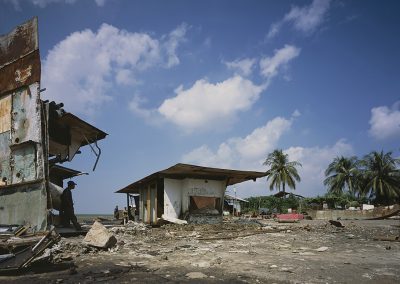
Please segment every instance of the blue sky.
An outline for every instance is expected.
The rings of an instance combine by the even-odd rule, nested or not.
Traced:
[[[80,213],[110,213],[116,204],[123,206],[126,198],[113,192],[132,182],[154,172],[181,162],[216,167],[266,171],[262,163],[270,152],[278,147],[303,164],[300,173],[302,180],[295,191],[307,197],[327,192],[322,183],[327,165],[338,155],[356,155],[361,157],[373,150],[393,151],[397,157],[400,149],[400,38],[398,33],[400,4],[396,1],[309,1],[189,1],[47,0],[0,0],[0,34],[6,33],[14,27],[36,15],[39,19],[39,35],[42,64],[42,87],[47,88],[43,98],[64,102],[66,110],[75,113],[111,135],[99,143],[103,151],[97,170],[90,172],[95,159],[88,147],[69,166],[91,174],[76,178],[78,187],[74,194],[76,211]],[[237,185],[238,196],[270,195],[266,179]]]

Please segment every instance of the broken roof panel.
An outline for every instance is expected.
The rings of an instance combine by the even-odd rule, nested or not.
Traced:
[[[65,113],[62,117],[58,118],[57,123],[63,126],[67,126],[72,130],[70,131],[75,131],[83,136],[81,147],[97,141],[104,139],[108,134],[99,129],[92,125],[84,121],[71,113]]]
[[[144,184],[148,182],[157,178],[171,178],[175,179],[194,178],[200,179],[221,180],[227,180],[227,186],[232,185],[243,182],[249,180],[255,180],[259,178],[263,177],[267,175],[265,172],[249,171],[226,169],[217,168],[205,167],[194,165],[178,163],[178,164],[164,170],[156,172],[121,189],[116,192],[119,193],[131,193],[135,192]]]

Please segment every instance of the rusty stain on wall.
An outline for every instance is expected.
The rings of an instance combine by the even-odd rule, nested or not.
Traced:
[[[37,29],[38,21],[36,17],[18,26],[9,33],[0,37],[0,68],[17,60],[21,58],[38,49],[38,31]]]
[[[7,93],[20,87],[27,86],[36,82],[40,82],[40,74],[41,70],[40,61],[39,51],[37,50],[26,56],[18,60],[11,64],[6,65],[1,69],[0,84],[0,95]],[[31,65],[30,76],[21,81],[16,80],[17,74],[19,72],[22,70],[27,70]],[[1,60],[0,64],[2,64]]]

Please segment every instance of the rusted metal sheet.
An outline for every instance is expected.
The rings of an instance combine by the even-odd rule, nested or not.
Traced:
[[[10,131],[11,127],[11,102],[12,104],[11,96],[9,95],[2,98],[0,98],[0,133],[3,133],[7,131]]]
[[[41,70],[39,50],[36,50],[30,54],[18,60],[11,64],[7,65],[0,69],[0,96],[11,91],[23,86],[27,86],[36,82],[40,81]]]
[[[13,62],[29,54],[38,49],[38,21],[36,17],[18,26],[8,34],[0,36],[0,68]]]

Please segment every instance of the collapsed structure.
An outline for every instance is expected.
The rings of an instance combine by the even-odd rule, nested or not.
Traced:
[[[117,193],[126,193],[129,207],[129,194],[135,194],[139,196],[138,200],[140,204],[136,204],[138,218],[146,223],[156,224],[160,218],[167,220],[172,220],[181,218],[193,223],[210,223],[222,221],[222,216],[224,196],[227,186],[228,186],[266,176],[266,172],[245,171],[205,167],[179,163],[167,169],[156,172],[125,187],[117,191]]]
[[[82,174],[80,171],[72,170],[58,164],[72,160],[82,146],[90,145],[97,156],[96,165],[101,152],[97,145],[97,141],[105,138],[107,134],[63,109],[63,104],[41,100],[41,70],[38,36],[38,23],[37,18],[33,18],[7,34],[0,37],[0,232],[3,236],[11,233],[20,226],[25,226],[33,234],[49,231],[50,225],[56,225],[56,220],[51,213],[52,209],[60,209],[60,196],[62,192],[63,180]]]

